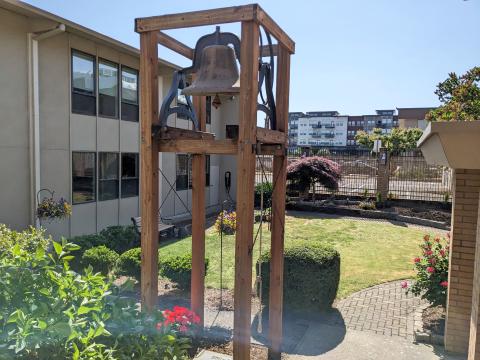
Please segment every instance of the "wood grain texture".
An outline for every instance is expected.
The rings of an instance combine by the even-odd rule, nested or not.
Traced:
[[[281,360],[281,347],[283,335],[283,324],[282,320],[283,308],[283,285],[284,251],[284,240],[286,189],[286,174],[287,158],[285,153],[281,156],[274,156],[273,161],[273,173],[272,177],[275,182],[272,197],[271,247],[270,282],[269,307],[269,359]],[[290,55],[287,48],[280,46],[278,54],[277,71],[276,107],[277,113],[277,124],[280,131],[288,133],[289,90],[290,82]]]
[[[244,21],[254,20],[257,6],[255,5],[246,5],[242,6],[238,6],[221,8],[197,11],[157,16],[150,17],[138,18],[135,21],[135,30],[140,33],[147,31],[192,27]]]
[[[193,154],[203,154],[236,155],[237,153],[238,146],[236,141],[232,139],[210,140],[202,140],[162,140],[158,141],[158,147],[160,152],[188,153]]]
[[[257,142],[268,144],[285,144],[287,140],[286,134],[284,132],[277,130],[272,130],[258,127],[256,133]]]
[[[142,310],[151,311],[156,307],[158,294],[158,216],[159,196],[158,161],[159,157],[157,145],[152,138],[152,125],[158,122],[158,53],[156,32],[141,33],[140,42],[141,46],[140,65],[140,103],[141,117],[140,121],[141,135],[140,160],[140,191],[142,226],[141,239],[141,298]]]
[[[206,220],[205,207],[205,187],[206,183],[205,166],[205,154],[194,154],[192,160],[192,266],[191,289],[191,308],[200,318],[200,326],[203,330],[204,322],[204,301],[205,279],[205,224]],[[198,117],[201,132],[206,130],[206,97],[193,96],[193,102],[194,108]]]
[[[256,21],[260,24],[265,27],[265,28],[273,37],[277,39],[278,43],[284,46],[287,51],[292,54],[295,52],[295,43],[277,23],[259,6],[257,6],[256,13]]]
[[[235,243],[235,266],[233,352],[235,360],[243,360],[250,359],[251,311],[252,271],[253,225],[255,165],[256,157],[252,146],[256,141],[256,122],[258,83],[259,29],[257,22],[251,21],[242,23],[241,36],[241,60],[242,68],[240,78],[241,85],[239,105],[239,130],[237,164],[237,182],[236,199],[237,223]]]
[[[180,140],[195,139],[214,140],[215,134],[202,131],[198,131],[167,126],[160,129],[158,133],[155,137],[156,140]]]
[[[191,48],[174,38],[163,32],[159,31],[157,34],[157,37],[158,43],[168,48],[169,49],[178,53],[189,59],[193,59],[194,53],[194,49]]]

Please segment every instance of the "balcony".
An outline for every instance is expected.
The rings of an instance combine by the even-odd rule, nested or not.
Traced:
[[[332,129],[335,128],[335,124],[327,124],[323,126],[328,129]]]
[[[326,133],[325,135],[324,133],[325,138],[334,138],[335,136],[335,134],[331,133]]]
[[[318,129],[322,127],[323,126],[319,123],[315,124],[311,124],[313,125],[311,127],[315,129]]]

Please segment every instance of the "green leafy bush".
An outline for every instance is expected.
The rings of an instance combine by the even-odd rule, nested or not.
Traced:
[[[141,273],[141,248],[133,248],[121,254],[117,262],[116,271],[117,275],[129,276],[134,278],[138,281],[140,281]]]
[[[191,282],[192,260],[191,254],[186,254],[182,256],[175,256],[163,257],[159,259],[159,263],[160,271],[161,275],[165,277],[178,284],[179,288],[184,289],[189,289]],[[205,275],[207,272],[209,263],[209,259],[207,257],[205,260]]]
[[[73,243],[79,246],[82,251],[84,251],[91,248],[99,246],[106,245],[106,243],[105,238],[101,236],[98,234],[90,234],[88,235],[84,235],[76,236],[72,238],[69,239],[69,242]]]
[[[407,289],[407,292],[412,292],[415,296],[420,296],[428,301],[435,306],[439,305],[446,306],[448,283],[449,247],[449,236],[445,239],[436,236],[433,241],[429,235],[425,235],[423,244],[421,245],[422,255],[413,259],[416,275],[413,285],[409,289],[406,281],[402,282],[402,287]]]
[[[284,309],[288,310],[317,311],[327,310],[331,307],[336,296],[339,284],[340,274],[340,255],[333,247],[320,244],[314,244],[302,242],[291,247],[285,248],[284,257]],[[268,306],[269,294],[270,253],[266,253],[261,256],[256,268],[258,276],[259,274],[259,264],[261,261],[263,304]]]
[[[377,206],[376,205],[375,201],[367,200],[362,200],[358,205],[359,208],[365,210],[375,210]]]
[[[268,208],[271,207],[273,188],[273,187],[272,183],[268,182],[264,182],[257,184],[255,187],[255,195],[254,200],[257,207],[261,206],[261,194],[263,188],[263,204],[264,208]]]
[[[19,232],[9,229],[5,224],[0,224],[0,257],[7,257],[12,256],[11,250],[15,245],[19,245],[22,250],[33,252],[39,247],[46,250],[51,241],[51,238],[45,236],[45,229],[40,229],[38,230],[32,227],[30,227],[26,230]]]
[[[122,295],[121,289],[113,285],[111,281],[98,274],[94,274],[90,267],[81,275],[70,270],[69,263],[74,257],[69,253],[79,247],[64,240],[60,244],[46,239],[40,240],[41,232],[31,229],[23,233],[25,238],[39,238],[35,251],[30,250],[31,245],[22,240],[17,242],[19,233],[1,227],[0,244],[14,244],[9,248],[1,248],[0,257],[0,359],[57,360],[69,359],[80,360],[94,359],[98,360],[155,359],[180,360],[188,358],[187,351],[191,344],[185,336],[196,321],[195,314],[191,314],[192,321],[186,322],[183,317],[179,319],[168,314],[168,319],[161,310],[148,314],[140,312],[135,300]]]
[[[104,244],[109,248],[115,251],[120,254],[130,249],[140,246],[140,239],[133,226],[111,226],[102,230],[99,234],[104,240]]]
[[[108,274],[114,267],[119,257],[117,253],[103,245],[94,247],[87,250],[83,253],[81,262],[84,267],[92,266],[94,272],[99,272],[104,275],[108,275]]]

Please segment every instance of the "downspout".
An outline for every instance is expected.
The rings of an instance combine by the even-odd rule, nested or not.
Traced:
[[[66,27],[64,24],[60,24],[53,29],[41,32],[33,33],[27,33],[28,49],[28,95],[29,117],[29,133],[30,163],[31,215],[31,224],[35,224],[35,227],[39,228],[39,222],[36,216],[37,202],[37,194],[41,188],[40,173],[41,175],[40,166],[40,129],[39,106],[39,71],[38,42],[45,39],[56,35],[65,32]]]

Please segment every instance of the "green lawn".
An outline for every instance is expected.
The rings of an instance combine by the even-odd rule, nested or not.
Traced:
[[[422,240],[425,231],[415,228],[410,228],[384,223],[360,220],[342,219],[319,219],[314,215],[302,213],[300,217],[289,215],[286,219],[286,246],[297,241],[309,241],[330,243],[341,253],[341,276],[338,297],[343,298],[356,291],[379,283],[412,277],[413,273],[412,258],[420,253],[418,246]],[[206,236],[206,256],[210,259],[210,264],[206,279],[206,286],[213,287],[219,287],[220,259],[220,238],[213,228],[208,228]],[[233,288],[234,270],[234,243],[235,235],[224,236],[223,253],[223,269],[224,287]],[[173,240],[161,242],[160,257],[169,254],[182,254],[191,251],[191,236],[180,240]],[[270,242],[270,232],[264,223],[263,251],[269,250]],[[254,251],[254,264],[259,254],[259,242],[257,240]]]

